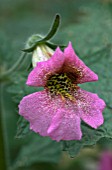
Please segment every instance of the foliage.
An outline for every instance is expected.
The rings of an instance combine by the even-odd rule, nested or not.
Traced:
[[[20,50],[25,47],[25,42],[31,34],[44,32],[46,34],[55,12],[62,14],[62,23],[59,31],[54,41],[59,44],[61,43],[66,44],[71,40],[77,53],[90,68],[98,74],[99,78],[99,82],[86,83],[79,86],[84,89],[98,94],[101,98],[105,100],[107,106],[103,113],[105,120],[103,125],[96,130],[91,128],[82,122],[83,137],[81,141],[62,141],[57,143],[49,138],[45,137],[44,138],[34,133],[29,130],[29,123],[17,114],[18,110],[17,106],[22,97],[33,92],[42,90],[42,88],[37,88],[29,87],[25,84],[28,74],[32,68],[30,67],[31,59],[31,55],[27,55],[23,63],[12,73],[9,76],[5,81],[1,82],[1,105],[2,113],[1,119],[4,130],[3,133],[4,141],[2,147],[5,147],[5,152],[8,168],[6,169],[17,170],[27,167],[27,169],[37,169],[37,164],[41,162],[53,164],[58,163],[61,155],[61,150],[68,152],[71,157],[77,156],[85,148],[92,148],[97,145],[102,149],[107,148],[109,142],[109,148],[112,148],[111,142],[112,138],[112,90],[111,86],[112,82],[112,37],[111,39],[112,31],[112,24],[111,20],[112,14],[112,7],[111,3],[103,3],[99,0],[92,1],[86,0],[83,2],[82,0],[78,1],[79,0],[74,1],[70,0],[69,4],[70,10],[68,10],[68,3],[64,3],[64,0],[54,2],[46,0],[47,6],[43,2],[37,2],[33,1],[33,3],[29,0],[13,2],[15,0],[10,0],[11,7],[7,4],[7,0],[5,0],[0,6],[1,13],[0,22],[1,20],[0,41],[0,55],[1,71],[3,72],[9,69],[17,61],[20,56]],[[47,12],[51,9],[51,13]],[[53,166],[52,169],[56,169]]]

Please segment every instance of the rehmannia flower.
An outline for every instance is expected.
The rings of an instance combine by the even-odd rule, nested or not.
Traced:
[[[107,151],[103,151],[103,152],[100,159],[99,164],[98,170],[112,170],[112,150],[105,150]]]
[[[57,141],[64,140],[80,140],[82,136],[81,125],[81,119],[90,126],[95,129],[102,125],[104,120],[103,117],[102,112],[105,107],[105,102],[97,96],[99,95],[83,90],[77,85],[82,83],[96,81],[98,80],[98,76],[81,61],[75,53],[70,42],[68,46],[65,49],[63,53],[58,46],[51,58],[46,61],[38,62],[36,67],[31,71],[28,77],[26,84],[30,86],[44,87],[44,91],[36,92],[24,97],[21,101],[19,105],[19,114],[23,116],[27,120],[30,122],[30,129],[39,134],[43,136],[48,136]]]

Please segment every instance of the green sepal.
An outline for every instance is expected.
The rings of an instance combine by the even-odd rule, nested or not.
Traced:
[[[59,45],[54,43],[48,42],[44,43],[49,47],[53,49],[54,51],[57,47],[61,47],[59,48],[63,51],[65,47],[68,47],[65,45]]]
[[[34,51],[35,48],[39,45],[45,43],[53,37],[56,33],[59,27],[60,23],[60,15],[58,14],[56,14],[55,18],[51,27],[51,28],[48,33],[45,37],[41,37],[40,35],[36,35],[38,40],[33,43],[33,45],[31,45],[31,47],[21,50],[25,52],[30,52]],[[57,46],[56,44],[55,46]],[[52,47],[52,44],[51,45]]]

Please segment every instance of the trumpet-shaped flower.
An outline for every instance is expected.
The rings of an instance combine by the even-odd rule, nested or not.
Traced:
[[[27,83],[26,84],[30,86],[43,86],[45,90],[38,92],[34,93],[24,97],[21,101],[19,105],[19,114],[23,116],[27,120],[30,122],[30,129],[43,136],[50,136],[54,140],[60,141],[61,140],[80,140],[82,136],[81,128],[80,125],[82,120],[92,127],[96,129],[98,127],[103,123],[103,119],[102,112],[105,106],[105,104],[103,100],[99,98],[97,94],[94,94],[81,89],[78,85],[79,84],[87,82],[96,81],[98,80],[98,76],[81,61],[75,53],[72,47],[72,43],[69,43],[68,47],[64,49],[64,54],[58,47],[52,57],[48,60],[43,62],[39,62],[35,68],[31,72],[28,77]]]

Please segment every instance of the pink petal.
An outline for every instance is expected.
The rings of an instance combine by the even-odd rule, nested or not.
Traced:
[[[80,127],[80,118],[76,116],[76,115],[73,110],[64,108],[63,109],[59,109],[56,114],[53,118],[50,126],[47,132],[48,132],[49,136],[53,139],[58,141],[63,140],[80,140],[82,135],[82,133]]]
[[[58,48],[60,47],[58,47],[53,55],[49,60],[42,62],[38,62],[37,66],[32,70],[28,77],[27,83],[26,84],[30,86],[45,86],[47,81],[48,77],[55,74],[56,73],[61,69],[65,59],[64,55],[60,49]]]
[[[108,151],[104,151],[101,156],[99,164],[99,168],[97,169],[102,170],[112,170],[112,151],[110,150],[106,150]]]
[[[96,128],[101,125],[102,125],[104,120],[103,121],[103,117],[102,112],[105,107],[105,102],[101,99],[97,96],[99,95],[90,92],[84,91],[86,90],[79,89],[77,92],[77,96],[75,96],[75,97],[77,101],[77,105],[80,110],[81,110],[80,115],[78,112],[78,117],[79,115],[82,119],[84,121],[89,125],[94,128]]]
[[[63,140],[71,140],[75,139],[76,140],[80,140],[82,135],[80,127],[80,117],[78,117],[72,108],[71,105],[71,101],[69,106],[58,96],[54,96],[56,97],[52,98],[45,92],[47,91],[40,91],[42,92],[37,92],[27,96],[22,99],[19,105],[19,114],[23,116],[24,118],[30,122],[30,130],[31,128],[34,132],[38,133],[43,136],[49,136],[54,140],[58,140],[56,141]],[[76,107],[75,111],[78,112],[77,107]]]
[[[47,130],[50,125],[50,123],[54,114],[56,111],[55,107],[53,107],[54,105],[50,98],[47,94],[46,91],[40,91],[42,92],[37,92],[29,95],[23,98],[20,103],[19,106],[19,114],[23,116],[24,118],[30,122],[30,129],[31,129],[36,132],[41,134],[43,136],[48,136],[47,131]]]
[[[79,59],[77,55],[76,55],[72,46],[71,41],[66,49],[65,47],[64,53],[66,58],[65,62],[64,66],[65,64],[65,68],[64,71],[72,74],[73,77],[74,75],[74,81],[76,78],[76,83],[79,84],[86,82],[96,81],[98,80],[98,76],[90,69],[84,64],[82,60]]]

